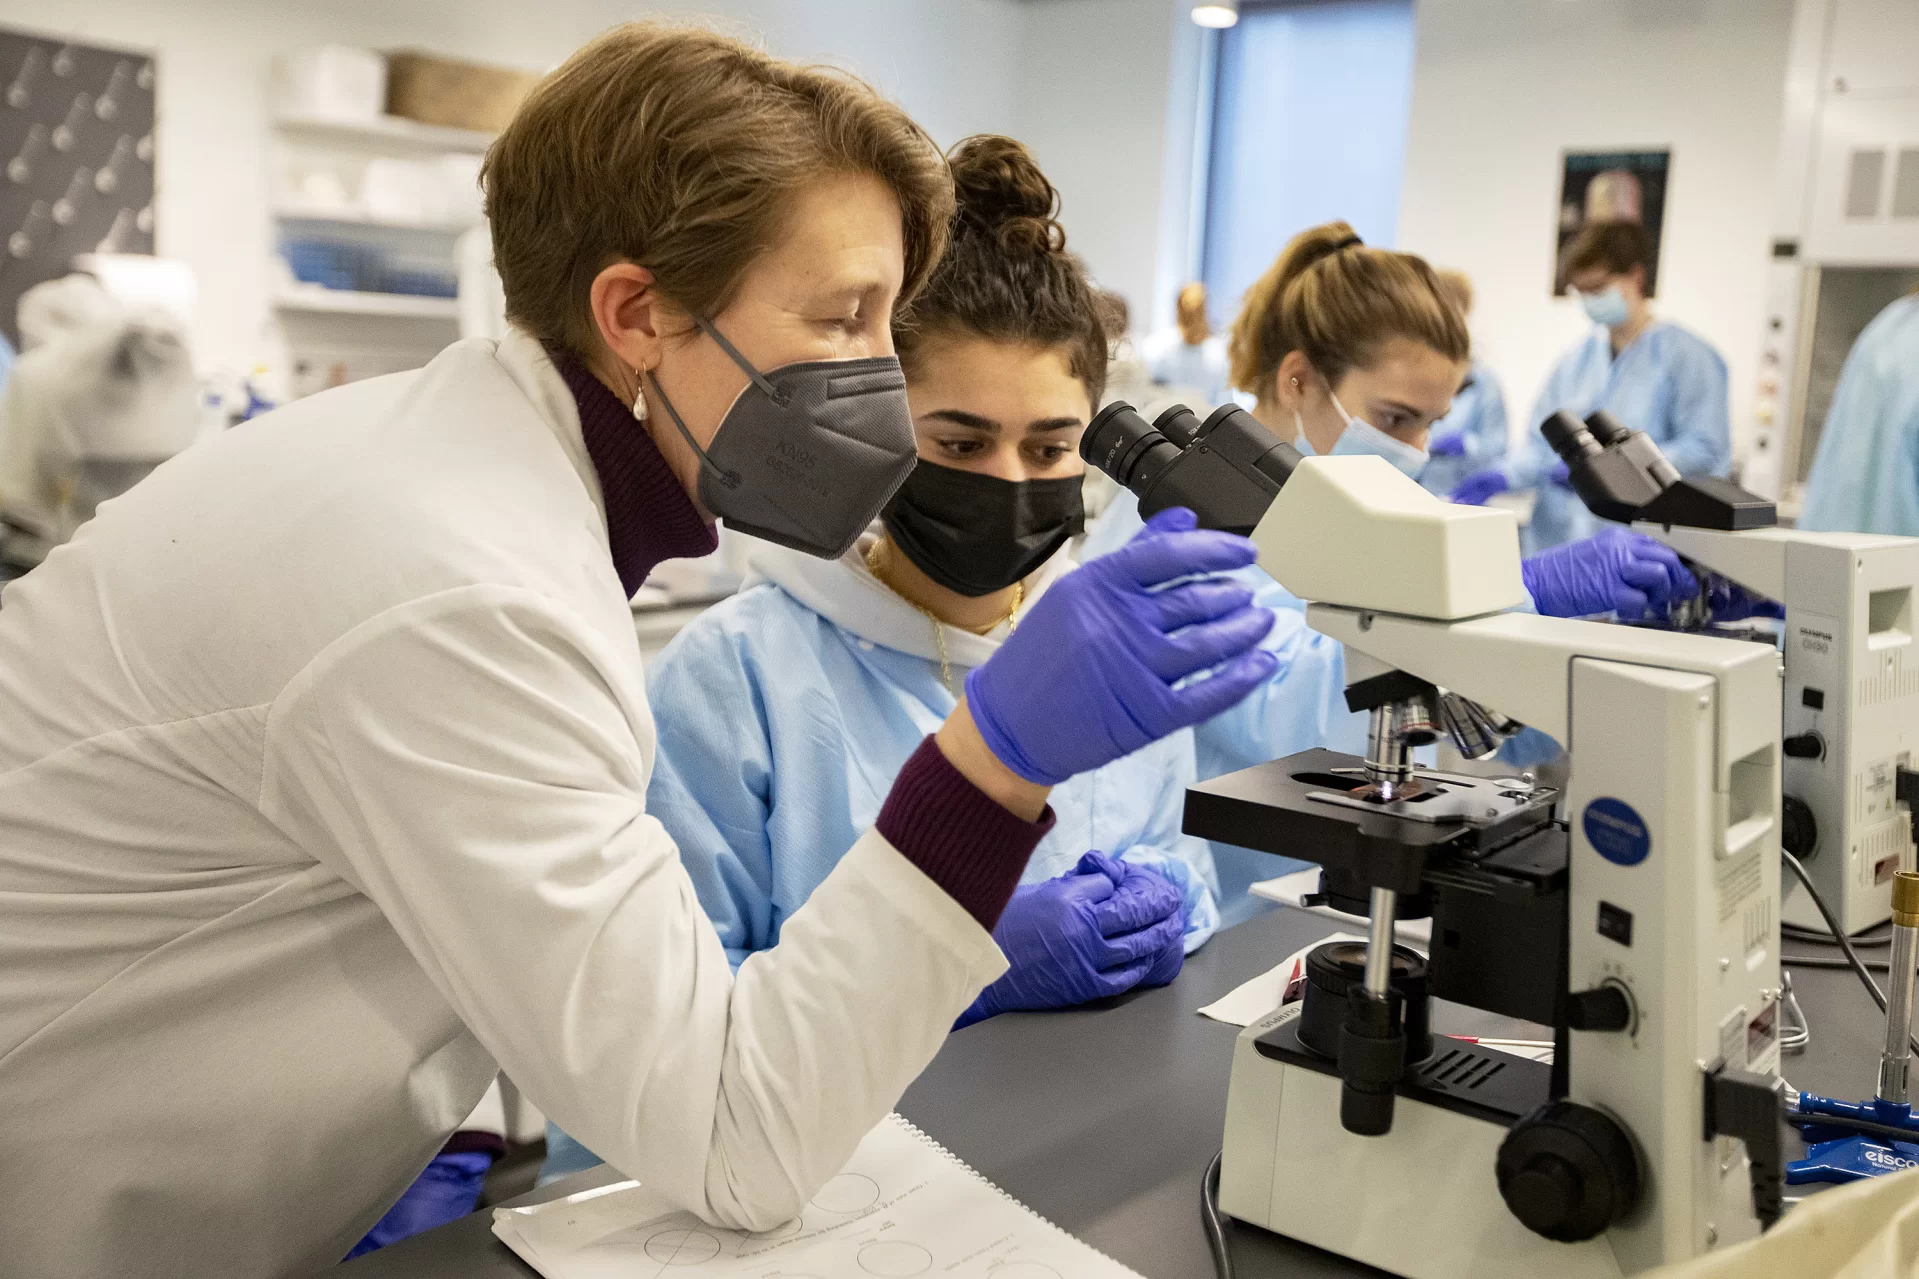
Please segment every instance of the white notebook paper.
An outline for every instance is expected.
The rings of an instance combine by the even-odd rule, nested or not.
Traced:
[[[1026,1208],[895,1113],[870,1131],[844,1170],[825,1184],[796,1220],[757,1235],[720,1229],[670,1205],[636,1181],[627,1181],[529,1208],[495,1209],[493,1232],[547,1279],[902,1279],[923,1275],[962,1279],[1141,1279],[1137,1275]]]

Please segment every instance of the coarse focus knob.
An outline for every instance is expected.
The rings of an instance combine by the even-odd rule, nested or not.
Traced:
[[[1568,1025],[1575,1030],[1601,1032],[1625,1031],[1632,1026],[1634,1018],[1631,999],[1623,987],[1609,982],[1593,989],[1571,993],[1568,997]]]
[[[1825,753],[1825,744],[1821,735],[1814,730],[1787,736],[1782,740],[1782,750],[1785,757],[1803,759],[1822,759]]]
[[[1784,795],[1781,806],[1781,847],[1803,860],[1810,858],[1817,848],[1818,830],[1816,818],[1811,808],[1804,800],[1792,795]]]
[[[1502,1196],[1515,1216],[1533,1232],[1559,1242],[1577,1242],[1595,1237],[1632,1210],[1640,1191],[1639,1167],[1630,1139],[1615,1120],[1596,1109],[1563,1100],[1540,1107],[1518,1121],[1500,1145],[1495,1171]]]

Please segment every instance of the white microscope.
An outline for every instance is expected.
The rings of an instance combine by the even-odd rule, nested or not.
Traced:
[[[1593,513],[1634,527],[1672,546],[1697,567],[1783,605],[1784,692],[1782,846],[1797,856],[1846,931],[1852,934],[1888,920],[1894,872],[1914,869],[1911,832],[1901,778],[1919,734],[1919,650],[1914,649],[1914,595],[1919,592],[1919,539],[1873,534],[1811,532],[1774,526],[1771,504],[1719,480],[1683,480],[1649,437],[1600,412],[1582,422],[1562,412],[1546,420],[1541,429],[1569,468],[1568,481]],[[1783,902],[1784,922],[1824,931],[1823,918],[1795,880],[1787,881]],[[1694,625],[1710,625],[1702,606]],[[1734,514],[1731,520],[1713,518],[1722,509]]]
[[[1218,1194],[1226,1214],[1413,1279],[1617,1279],[1750,1237],[1780,1213],[1779,998],[1780,654],[1759,643],[1524,615],[1515,524],[1510,514],[1443,503],[1376,457],[1303,458],[1234,407],[1206,419],[1171,409],[1150,426],[1122,404],[1096,417],[1081,451],[1140,498],[1142,513],[1187,504],[1209,525],[1252,534],[1264,568],[1308,604],[1309,623],[1348,646],[1348,705],[1373,714],[1367,757],[1313,750],[1200,784],[1188,792],[1187,833],[1318,862],[1333,903],[1371,917],[1369,942],[1322,946],[1309,958],[1306,998],[1247,1028],[1236,1045]],[[1521,722],[1570,745],[1574,765],[1566,792],[1415,767],[1411,749],[1445,733],[1467,757],[1488,755]],[[1550,1066],[1431,1032],[1433,997],[1554,1026],[1557,1050]],[[1432,917],[1431,955],[1392,945],[1394,918]]]

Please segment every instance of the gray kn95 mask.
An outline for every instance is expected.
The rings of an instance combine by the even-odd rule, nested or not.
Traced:
[[[700,503],[732,529],[822,558],[837,558],[849,549],[914,467],[918,454],[903,372],[896,356],[797,362],[761,373],[706,319],[694,320],[751,380],[727,411],[708,449],[701,448],[655,379],[651,388],[673,423],[701,459]]]

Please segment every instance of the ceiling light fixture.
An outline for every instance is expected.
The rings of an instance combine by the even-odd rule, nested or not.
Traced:
[[[1217,29],[1231,28],[1238,22],[1238,0],[1209,0],[1209,2],[1193,4],[1190,11],[1191,21],[1202,27]]]

